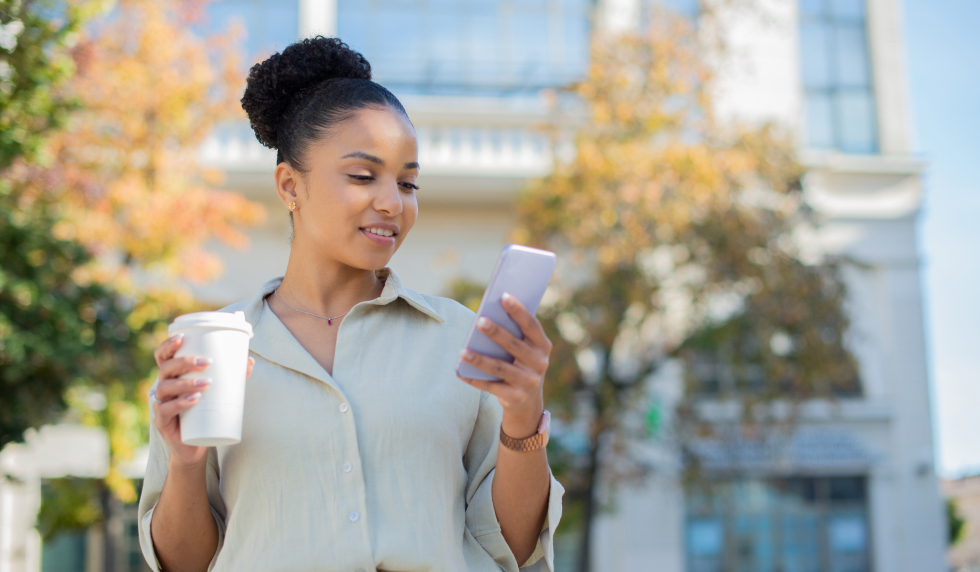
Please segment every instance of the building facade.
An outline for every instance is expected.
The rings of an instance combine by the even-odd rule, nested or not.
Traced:
[[[774,121],[793,128],[798,135],[800,157],[808,168],[804,191],[819,220],[819,230],[808,240],[821,251],[844,254],[857,263],[846,270],[854,351],[860,363],[861,395],[805,407],[797,434],[775,451],[743,451],[742,458],[712,457],[723,469],[744,466],[743,476],[720,484],[710,496],[687,493],[667,474],[641,488],[622,491],[618,511],[603,518],[597,540],[597,570],[685,570],[689,572],[732,570],[842,570],[911,571],[943,570],[946,538],[934,467],[934,452],[924,345],[916,219],[920,203],[922,163],[911,154],[901,6],[896,0],[761,0],[759,14],[734,13],[724,21],[732,60],[723,74],[719,112],[733,120]]]
[[[821,223],[811,242],[822,251],[845,254],[859,263],[847,269],[854,345],[861,367],[862,395],[810,406],[784,458],[762,463],[706,498],[683,490],[668,470],[639,488],[620,491],[616,510],[597,524],[594,570],[608,571],[926,571],[943,569],[945,539],[936,477],[924,349],[919,267],[915,223],[920,203],[921,161],[911,155],[901,10],[899,0],[760,0],[753,11],[733,11],[722,19],[731,57],[722,73],[717,111],[733,121],[775,121],[798,134],[800,155],[808,169],[805,192]],[[299,33],[334,32],[370,59],[378,80],[401,96],[420,135],[420,221],[392,264],[414,289],[443,294],[452,278],[485,281],[513,221],[512,204],[525,179],[547,173],[552,151],[532,126],[548,119],[538,90],[564,84],[584,73],[590,34],[623,31],[639,24],[652,5],[648,0],[483,2],[373,0],[369,2],[337,0],[334,4],[300,1],[294,10]],[[270,205],[270,228],[256,232],[252,252],[226,254],[227,276],[202,294],[223,302],[248,296],[261,281],[284,268],[287,253],[285,219],[270,187],[271,153],[261,151],[247,131],[213,146],[216,159],[231,147],[266,157],[261,170],[235,181],[249,196]],[[672,0],[671,7],[696,17],[697,3]],[[263,266],[256,267],[255,249],[263,249]],[[231,163],[222,163],[230,172],[246,174]]]
[[[754,464],[737,478],[724,481],[709,494],[685,490],[670,470],[661,471],[642,486],[617,490],[616,508],[597,522],[593,569],[599,572],[656,571],[673,572],[927,572],[944,570],[945,531],[936,477],[923,328],[916,227],[923,163],[912,155],[900,0],[757,0],[754,10],[737,10],[721,18],[730,52],[722,71],[717,101],[719,114],[734,121],[776,122],[796,132],[801,157],[808,169],[804,191],[821,224],[809,240],[820,251],[845,254],[857,262],[847,270],[854,350],[860,363],[861,395],[805,406],[800,428],[780,450],[753,454]],[[248,32],[247,47],[252,54],[269,53],[311,34],[337,35],[370,59],[377,80],[399,95],[417,129],[422,167],[419,222],[391,263],[409,287],[429,294],[445,294],[455,278],[485,283],[515,221],[514,200],[527,180],[548,173],[553,151],[537,126],[550,120],[542,91],[569,83],[585,73],[591,35],[631,29],[659,2],[697,19],[697,0],[217,0],[209,5],[208,27],[221,28],[232,18],[240,18]],[[252,296],[261,283],[284,272],[288,254],[288,218],[273,189],[274,152],[259,146],[246,123],[219,127],[202,148],[202,160],[227,172],[227,186],[269,207],[266,226],[250,230],[251,246],[242,252],[215,245],[225,264],[224,276],[196,292],[203,300],[222,305]],[[652,381],[652,391],[675,394],[678,376],[669,372]],[[722,468],[733,459],[706,452]]]

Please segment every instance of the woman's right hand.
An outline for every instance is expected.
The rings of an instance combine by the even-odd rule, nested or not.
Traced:
[[[211,359],[200,356],[174,356],[183,343],[184,338],[181,333],[166,340],[158,346],[154,352],[154,358],[160,370],[155,390],[155,400],[151,400],[154,416],[153,422],[170,450],[171,454],[170,463],[176,462],[184,466],[194,466],[205,462],[208,452],[208,447],[187,445],[181,442],[179,413],[193,407],[212,381],[203,376],[179,377],[184,374],[204,370],[208,365]],[[246,378],[251,374],[255,361],[249,356]]]

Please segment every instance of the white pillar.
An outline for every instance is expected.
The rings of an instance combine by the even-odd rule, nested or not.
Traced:
[[[869,51],[878,116],[879,149],[881,154],[909,154],[912,150],[910,131],[911,121],[909,113],[906,61],[906,45],[904,33],[902,3],[897,0],[867,0],[867,7]]]
[[[337,33],[337,0],[299,0],[299,16],[298,35],[300,39],[307,38],[318,34],[328,37],[334,37]]]

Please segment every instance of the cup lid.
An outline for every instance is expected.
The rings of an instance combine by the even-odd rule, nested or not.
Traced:
[[[168,328],[168,335],[172,336],[176,331],[191,328],[213,328],[238,330],[248,334],[249,338],[254,337],[252,326],[246,319],[243,311],[229,312],[212,311],[210,312],[196,312],[178,316]]]

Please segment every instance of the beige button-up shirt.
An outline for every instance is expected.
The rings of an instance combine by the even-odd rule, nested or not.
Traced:
[[[249,352],[256,362],[246,388],[242,442],[210,449],[207,472],[207,493],[219,533],[218,549],[208,569],[216,571],[421,571],[466,572],[534,570],[553,570],[552,532],[560,519],[563,487],[552,477],[547,519],[534,553],[526,563],[518,563],[503,538],[493,507],[492,490],[502,409],[495,397],[461,382],[453,371],[474,313],[452,300],[419,294],[402,286],[396,274],[385,268],[378,276],[387,279],[380,298],[355,305],[339,326],[333,375],[328,374],[294,338],[264,300],[281,283],[281,277],[265,283],[254,298],[226,307],[225,311],[243,310],[254,331]],[[151,423],[149,460],[139,506],[140,541],[144,555],[153,570],[160,570],[150,535],[150,522],[167,474],[169,449]]]

